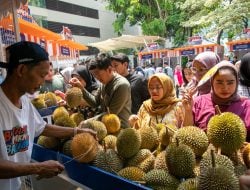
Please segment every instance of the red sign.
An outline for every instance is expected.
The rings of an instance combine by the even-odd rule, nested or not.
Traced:
[[[18,18],[20,18],[24,20],[32,23],[36,23],[37,24],[35,20],[33,18],[30,13],[30,9],[28,8],[28,4],[24,4],[26,5],[21,5],[19,9],[17,9],[17,14]]]
[[[63,29],[61,33],[62,34],[64,39],[73,40],[73,38],[71,30],[67,27],[63,26]]]
[[[200,36],[191,36],[193,37],[189,37],[188,40],[188,44],[193,45],[201,44],[202,42],[202,37]]]

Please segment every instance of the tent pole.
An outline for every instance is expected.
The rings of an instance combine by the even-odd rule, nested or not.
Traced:
[[[12,8],[13,22],[15,35],[16,41],[17,42],[21,41],[20,34],[18,19],[17,14],[17,7],[16,2],[15,0],[11,0]]]

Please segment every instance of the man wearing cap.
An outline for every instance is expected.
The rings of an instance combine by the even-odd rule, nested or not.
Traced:
[[[34,137],[41,135],[63,138],[71,136],[77,133],[86,132],[93,132],[79,129],[68,128],[47,124],[42,118],[31,103],[26,93],[32,94],[38,90],[43,83],[48,72],[50,64],[47,52],[36,43],[23,41],[14,44],[6,48],[7,63],[0,63],[0,66],[7,69],[7,74],[6,78],[0,87],[0,147],[0,188],[3,190],[19,190],[23,186],[29,175],[36,175],[40,178],[47,178],[55,176],[62,172],[65,167],[57,161],[49,160],[44,162],[30,163]]]
[[[138,111],[143,102],[144,101],[148,99],[149,99],[149,95],[147,87],[147,81],[145,77],[135,73],[132,74],[128,72],[129,60],[128,56],[122,53],[119,53],[111,57],[112,62],[111,62],[113,67],[117,73],[121,75],[126,78],[129,82],[131,87],[131,92],[132,106],[131,110],[133,114],[137,114]]]
[[[96,116],[97,119],[101,118],[101,116],[109,111],[110,113],[118,115],[121,121],[121,127],[126,128],[130,127],[129,122],[128,124],[128,119],[131,114],[131,91],[129,82],[123,77],[114,72],[111,63],[111,59],[109,55],[103,53],[98,55],[96,59],[92,59],[89,64],[89,70],[92,75],[98,80],[102,83],[98,89],[95,96],[93,95],[86,90],[77,78],[73,78],[69,81],[72,86],[76,86],[82,89],[83,97],[86,101],[91,107],[96,107],[101,106],[102,112],[100,115]]]

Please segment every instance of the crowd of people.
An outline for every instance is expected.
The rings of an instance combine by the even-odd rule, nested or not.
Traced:
[[[213,52],[209,51],[198,54],[193,60],[188,62],[183,68],[179,64],[174,68],[170,67],[169,63],[165,62],[161,70],[156,70],[151,63],[144,68],[140,67],[135,68],[133,72],[129,71],[130,62],[128,56],[122,53],[111,56],[105,53],[101,53],[80,65],[54,73],[53,66],[49,60],[48,55],[39,45],[31,42],[19,42],[8,47],[7,51],[10,56],[6,63],[0,65],[7,68],[7,76],[0,88],[1,103],[0,116],[0,122],[2,133],[0,137],[1,146],[0,155],[0,185],[6,189],[15,189],[21,185],[20,177],[35,173],[41,177],[52,177],[63,171],[63,166],[55,161],[48,161],[41,163],[29,163],[31,154],[34,137],[40,134],[59,137],[72,136],[76,132],[71,128],[63,128],[45,123],[27,98],[26,93],[34,94],[37,90],[43,92],[52,91],[64,98],[66,90],[71,87],[81,88],[86,104],[83,109],[88,111],[93,108],[91,117],[98,119],[104,114],[108,112],[116,114],[121,119],[121,128],[150,126],[162,123],[175,126],[179,128],[192,125],[200,128],[206,131],[208,121],[216,112],[215,108],[217,104],[222,112],[231,112],[239,115],[245,124],[247,132],[247,141],[250,142],[250,52],[243,56],[238,68],[231,62],[222,60]],[[23,135],[22,142],[27,145],[21,149],[16,148],[14,152],[8,147],[17,145],[12,143],[16,135]],[[241,178],[241,186],[247,185],[250,180],[250,176],[247,174]],[[88,132],[95,136],[94,131],[83,129],[78,129],[77,133]],[[24,133],[14,134],[15,128],[20,128]],[[90,114],[85,114],[87,120]]]

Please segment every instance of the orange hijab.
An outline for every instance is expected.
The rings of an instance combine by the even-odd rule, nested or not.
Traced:
[[[160,82],[163,87],[163,96],[161,100],[155,101],[151,99],[144,101],[143,106],[144,104],[145,109],[152,115],[164,115],[172,110],[174,105],[178,102],[180,101],[176,96],[176,92],[172,79],[169,77],[164,73],[158,73],[151,76],[148,81],[148,89],[150,83],[153,78],[157,78]]]

